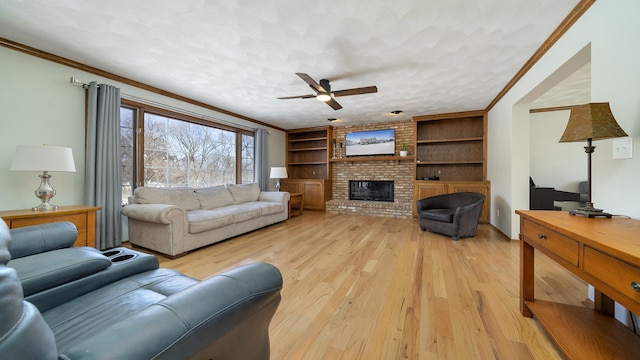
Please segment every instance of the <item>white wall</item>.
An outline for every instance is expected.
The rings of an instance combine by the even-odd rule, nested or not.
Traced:
[[[638,143],[640,132],[640,75],[640,53],[637,40],[640,36],[640,25],[637,21],[637,15],[640,11],[640,2],[633,0],[598,0],[543,57],[498,103],[488,114],[488,177],[492,184],[492,224],[513,239],[518,239],[519,220],[513,211],[528,208],[528,184],[530,153],[529,136],[531,119],[528,110],[528,104],[555,84],[563,80],[560,69],[569,74],[584,64],[581,51],[586,49],[589,54],[592,68],[591,91],[591,102],[609,102],[614,115],[623,129]],[[614,214],[624,214],[640,220],[640,207],[635,205],[640,197],[640,188],[636,184],[640,174],[640,152],[635,145],[633,159],[621,160],[612,160],[612,139],[594,142],[597,147],[593,159],[593,200],[596,206]],[[583,149],[584,144],[568,143],[564,151],[585,155],[584,164],[586,170],[586,156]],[[561,133],[548,136],[559,138]]]
[[[122,93],[183,109],[226,121],[242,128],[257,128],[259,125],[166,97],[124,84],[8,49],[0,46],[0,210],[23,209],[38,205],[40,200],[35,197],[34,191],[40,183],[36,173],[9,172],[16,146],[20,144],[47,144],[73,148],[77,173],[53,173],[52,182],[58,193],[51,202],[58,205],[84,204],[83,194],[84,178],[85,107],[85,91],[78,85],[69,84],[69,78],[73,76],[87,82],[95,80],[120,87]],[[284,165],[285,151],[285,132],[268,128],[269,134],[269,162],[271,166]],[[275,181],[272,185],[275,190]]]
[[[577,151],[573,143],[559,143],[560,138],[564,131],[568,121],[570,110],[563,110],[530,114],[530,166],[529,173],[538,186],[547,187],[552,187],[558,190],[573,192],[578,192],[578,183],[587,180],[587,154],[583,151]],[[584,204],[577,202],[557,202],[556,206],[560,206],[565,210],[572,210]],[[593,157],[600,155],[594,153]],[[601,150],[597,146],[597,152]]]

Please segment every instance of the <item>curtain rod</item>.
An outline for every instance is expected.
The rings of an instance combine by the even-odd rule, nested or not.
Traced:
[[[91,84],[87,83],[86,83],[72,76],[71,78],[70,76],[70,83],[73,84],[78,84],[85,88],[89,86]]]
[[[168,110],[195,117],[205,120],[216,122],[221,124],[246,130],[254,131],[257,129],[254,128],[230,122],[225,120],[191,111],[154,101],[138,97],[134,95],[123,93],[121,93],[122,98],[157,107],[166,110]],[[72,76],[69,83],[81,85],[83,88],[87,88],[89,84]],[[272,133],[268,130],[266,130],[268,134]]]

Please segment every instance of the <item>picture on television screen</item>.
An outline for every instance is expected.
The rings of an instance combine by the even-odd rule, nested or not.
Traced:
[[[391,155],[395,154],[395,129],[386,129],[384,130],[376,130],[357,132],[346,133],[346,156],[384,155]]]

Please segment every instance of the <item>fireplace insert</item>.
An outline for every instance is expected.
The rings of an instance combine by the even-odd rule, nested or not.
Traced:
[[[379,201],[394,202],[394,181],[364,180],[349,180],[349,200],[356,200]]]

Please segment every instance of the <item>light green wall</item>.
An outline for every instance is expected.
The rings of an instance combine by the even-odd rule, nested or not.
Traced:
[[[518,239],[519,220],[513,211],[528,208],[528,184],[530,151],[529,138],[530,126],[529,103],[573,70],[577,70],[584,62],[583,56],[585,51],[591,62],[591,102],[610,102],[612,111],[619,123],[637,144],[640,137],[640,74],[640,53],[636,40],[640,38],[640,25],[637,21],[637,16],[640,12],[640,2],[633,0],[598,0],[536,64],[496,105],[488,114],[488,177],[492,184],[492,224],[513,239]],[[611,213],[627,215],[640,220],[640,208],[636,204],[640,197],[640,188],[636,184],[640,174],[640,152],[635,145],[633,159],[621,160],[612,160],[612,139],[594,142],[597,147],[593,160],[593,203]],[[583,143],[568,144],[564,150],[584,154]],[[549,134],[558,138],[562,134]],[[586,154],[584,164],[586,170]]]
[[[83,204],[84,179],[85,91],[78,85],[70,84],[69,78],[73,76],[87,82],[95,80],[120,87],[122,93],[172,106],[216,118],[246,128],[258,128],[256,124],[168,98],[130,86],[5,48],[0,48],[0,210],[23,209],[38,205],[39,201],[33,193],[40,183],[36,173],[9,172],[16,146],[20,144],[47,144],[72,148],[77,172],[73,173],[53,173],[52,182],[58,193],[51,202],[58,205]],[[274,166],[283,165],[285,153],[285,132],[269,128],[269,163]]]

